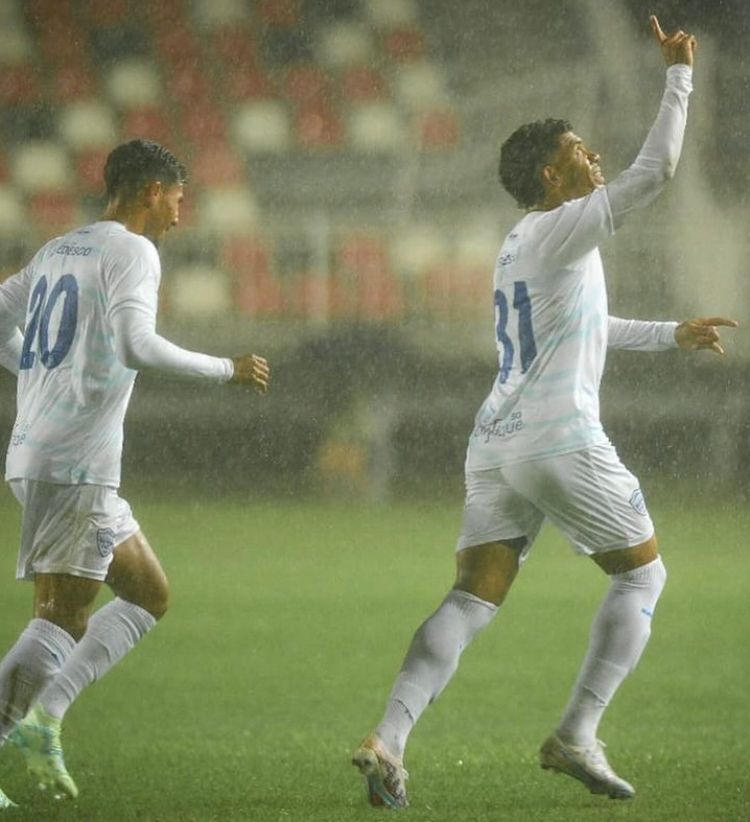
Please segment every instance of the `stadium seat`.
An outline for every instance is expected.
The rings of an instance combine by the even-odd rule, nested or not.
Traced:
[[[287,109],[280,101],[269,100],[246,103],[238,108],[233,120],[232,129],[237,146],[248,153],[275,153],[288,151],[291,143],[290,117]]]
[[[373,25],[378,28],[396,28],[411,25],[417,20],[418,14],[417,6],[414,0],[366,0],[365,5],[366,14]]]
[[[258,20],[267,26],[294,26],[300,22],[300,5],[299,0],[257,0],[256,4],[256,12]]]
[[[28,204],[28,212],[35,231],[42,237],[49,237],[64,233],[80,224],[80,212],[75,198],[66,191],[42,191],[31,195]]]
[[[422,58],[426,51],[426,45],[423,33],[415,26],[405,26],[392,29],[384,33],[382,41],[383,50],[387,56],[397,63],[405,63]]]
[[[309,105],[321,102],[330,96],[330,92],[327,77],[319,65],[311,62],[305,62],[292,65],[287,69],[283,84],[283,95],[294,106]]]
[[[417,280],[423,276],[425,272],[437,266],[449,257],[450,245],[444,230],[437,226],[426,224],[424,225],[408,225],[402,228],[396,235],[390,247],[392,261],[396,271],[403,280]]]
[[[234,149],[223,143],[217,143],[207,146],[198,146],[197,152],[189,162],[189,175],[191,184],[203,187],[221,187],[232,186],[245,180],[246,174],[245,166]]]
[[[81,34],[73,20],[48,18],[38,24],[37,36],[42,55],[57,68],[72,64],[80,64],[83,60],[88,61],[88,51],[81,41]]]
[[[73,102],[61,109],[59,119],[59,128],[60,134],[67,146],[75,152],[88,148],[103,146],[112,146],[116,140],[118,133],[115,116],[107,104],[94,99],[89,100]]]
[[[154,44],[153,54],[165,68],[164,74],[168,88],[173,86],[171,74],[188,71],[194,74],[202,72],[203,54],[200,43],[188,26],[175,27],[167,24],[163,28],[155,27],[151,33]]]
[[[232,103],[269,99],[275,97],[275,93],[271,78],[256,64],[249,66],[238,66],[228,70],[227,74],[221,78],[218,85],[227,102]]]
[[[249,24],[241,24],[233,23],[218,26],[210,33],[210,42],[213,53],[227,69],[240,66],[247,67],[255,65],[259,58],[258,46],[254,31]]]
[[[145,3],[143,10],[149,21],[153,30],[159,30],[163,31],[171,29],[176,31],[185,30],[188,22],[187,0],[161,0],[157,3]]]
[[[226,135],[226,126],[223,113],[215,103],[203,100],[198,100],[192,105],[188,105],[184,107],[180,123],[180,132],[182,137],[194,144],[223,142]]]
[[[0,121],[5,138],[8,144],[43,140],[54,140],[58,137],[57,129],[58,121],[54,109],[49,105],[39,102],[5,107],[0,105]]]
[[[73,176],[65,150],[57,144],[49,141],[35,141],[17,147],[13,155],[11,171],[14,181],[22,191],[31,193],[50,190],[65,190],[72,184]]]
[[[244,0],[193,0],[193,17],[200,27],[213,28],[229,24],[240,24],[249,18],[248,5]]]
[[[460,137],[460,127],[458,119],[454,112],[446,108],[429,111],[418,115],[417,121],[419,132],[419,146],[424,151],[440,151],[453,149],[458,145]]]
[[[405,108],[412,111],[424,110],[444,104],[448,98],[448,94],[444,76],[434,63],[424,59],[420,59],[411,63],[404,64],[394,73],[393,84],[395,99]]]
[[[75,157],[74,164],[75,178],[78,189],[85,195],[103,195],[104,189],[103,168],[110,149],[102,147],[83,150]]]
[[[341,144],[343,136],[343,126],[331,105],[323,104],[302,105],[296,113],[295,130],[297,144],[302,148],[308,150],[331,149],[337,148]]]
[[[125,0],[107,0],[107,2],[101,2],[101,0],[88,0],[80,5],[84,6],[82,10],[89,25],[96,27],[101,27],[114,26],[119,24],[128,23],[131,18],[131,11],[129,3]]]
[[[266,64],[279,70],[290,64],[311,59],[312,54],[308,30],[302,27],[285,26],[266,27],[262,41],[263,45],[263,57]]]
[[[149,42],[140,22],[135,21],[127,24],[117,24],[112,26],[94,27],[89,28],[89,39],[93,61],[100,66],[110,66],[116,62],[137,59],[144,59],[150,54]]]
[[[232,306],[231,286],[227,275],[219,269],[207,264],[196,263],[173,269],[167,283],[167,297],[170,314],[186,318],[207,318],[223,316],[231,312]]]
[[[175,65],[166,74],[166,90],[165,99],[178,103],[185,107],[192,107],[198,104],[213,103],[214,95],[212,86],[206,74],[202,69],[200,63],[187,63]]]
[[[117,107],[124,110],[145,105],[155,105],[160,103],[162,99],[162,90],[159,75],[152,61],[138,58],[133,58],[118,62],[110,71],[107,80],[107,86],[110,98]]]
[[[121,133],[124,140],[139,138],[150,139],[167,146],[173,145],[172,121],[163,106],[157,105],[146,105],[129,109],[123,115],[121,125]]]
[[[7,237],[24,231],[28,226],[28,219],[23,202],[17,190],[11,185],[0,183],[0,236]]]
[[[276,316],[282,313],[285,305],[285,297],[281,286],[273,275],[271,268],[272,252],[268,242],[263,238],[247,234],[228,237],[222,247],[221,258],[224,267],[231,273],[232,279],[233,303],[239,313],[250,316]]]
[[[349,66],[341,72],[339,87],[342,98],[352,104],[370,102],[384,99],[386,95],[386,86],[382,75],[374,66],[368,65]]]
[[[259,212],[258,205],[249,189],[244,185],[236,183],[230,186],[214,187],[205,189],[200,196],[197,217],[204,228],[208,231],[216,235],[236,234],[248,231],[254,227],[258,220]]]
[[[76,62],[66,62],[56,67],[52,73],[51,79],[52,85],[52,97],[58,103],[64,103],[92,98],[97,90],[91,69],[84,61],[80,60]]]
[[[9,107],[36,103],[42,99],[41,89],[38,71],[36,64],[29,62],[0,67],[0,105]]]
[[[334,267],[334,288],[332,292],[333,302],[332,309],[334,314],[345,314],[369,320],[383,320],[397,317],[402,311],[402,294],[400,284],[393,275],[387,250],[381,238],[365,231],[356,231],[343,236],[337,252]]]
[[[373,42],[370,31],[363,25],[357,22],[333,22],[318,33],[317,52],[318,58],[321,64],[331,69],[342,69],[347,66],[369,63],[373,54]]]
[[[394,106],[390,103],[383,101],[354,106],[350,111],[348,118],[348,138],[350,146],[355,150],[367,153],[383,153],[396,152],[402,149],[406,143],[406,133],[398,112]]]
[[[32,62],[34,58],[34,48],[32,39],[21,19],[14,22],[12,16],[9,20],[1,21],[0,36],[0,69],[4,70],[10,66],[27,64]]]

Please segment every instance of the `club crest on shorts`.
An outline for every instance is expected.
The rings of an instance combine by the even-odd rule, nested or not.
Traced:
[[[632,494],[629,501],[633,509],[639,514],[643,516],[647,516],[647,510],[643,494],[640,488],[637,488]]]
[[[100,554],[103,558],[111,554],[115,545],[115,534],[113,530],[109,528],[99,528],[96,533],[96,538],[97,548]]]

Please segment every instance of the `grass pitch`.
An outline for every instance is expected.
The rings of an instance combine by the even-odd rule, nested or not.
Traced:
[[[0,784],[22,807],[5,815],[10,820],[56,820],[176,822],[231,820],[323,822],[370,820],[389,812],[370,809],[348,755],[378,718],[413,630],[438,602],[453,579],[452,545],[459,523],[459,504],[400,504],[379,508],[309,503],[161,502],[125,491],[171,578],[174,604],[161,625],[103,681],[88,689],[67,715],[64,738],[67,763],[82,792],[76,803],[55,803],[36,793],[12,748],[0,750]],[[655,618],[653,638],[636,674],[626,682],[600,728],[613,765],[639,792],[635,800],[625,803],[592,796],[575,781],[539,770],[536,749],[559,716],[585,649],[589,622],[607,583],[592,563],[574,556],[553,530],[545,531],[494,624],[465,653],[461,669],[439,702],[426,713],[411,738],[406,763],[410,771],[408,820],[523,821],[640,820],[727,821],[750,819],[750,772],[746,761],[750,726],[748,627],[749,517],[746,508],[692,504],[687,507],[651,505],[670,577]],[[19,512],[6,489],[0,492],[0,650],[3,654],[30,617],[31,586],[13,581]]]

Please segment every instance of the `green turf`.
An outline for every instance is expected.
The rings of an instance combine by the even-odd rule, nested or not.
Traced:
[[[348,757],[353,746],[379,719],[387,692],[412,632],[450,583],[459,510],[457,504],[402,504],[379,508],[350,505],[157,502],[131,493],[129,498],[171,577],[174,604],[161,626],[107,678],[87,691],[67,716],[64,739],[67,762],[82,791],[76,803],[55,803],[35,794],[13,749],[0,751],[0,785],[24,807],[5,816],[19,820],[143,820],[147,822],[233,820],[369,821],[389,812],[370,809]],[[682,506],[652,506],[670,576],[656,615],[654,637],[636,675],[626,683],[601,727],[614,767],[637,786],[638,798],[626,804],[592,796],[571,780],[540,771],[536,763],[536,748],[558,717],[585,647],[588,623],[607,582],[591,562],[575,557],[552,531],[545,532],[497,620],[466,653],[461,670],[437,705],[426,713],[411,740],[406,763],[411,772],[409,820],[560,820],[700,821],[750,819],[748,597],[750,516],[728,504],[723,509],[691,502]],[[0,649],[6,649],[29,617],[31,588],[12,581],[18,516],[6,490],[0,494]]]

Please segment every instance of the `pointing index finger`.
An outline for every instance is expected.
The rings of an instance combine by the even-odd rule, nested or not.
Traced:
[[[710,318],[702,319],[702,323],[706,325],[717,326],[738,327],[738,322],[732,319],[721,317],[714,317]]]
[[[653,31],[660,44],[665,42],[667,38],[660,26],[658,19],[655,14],[649,17],[650,24]]]

